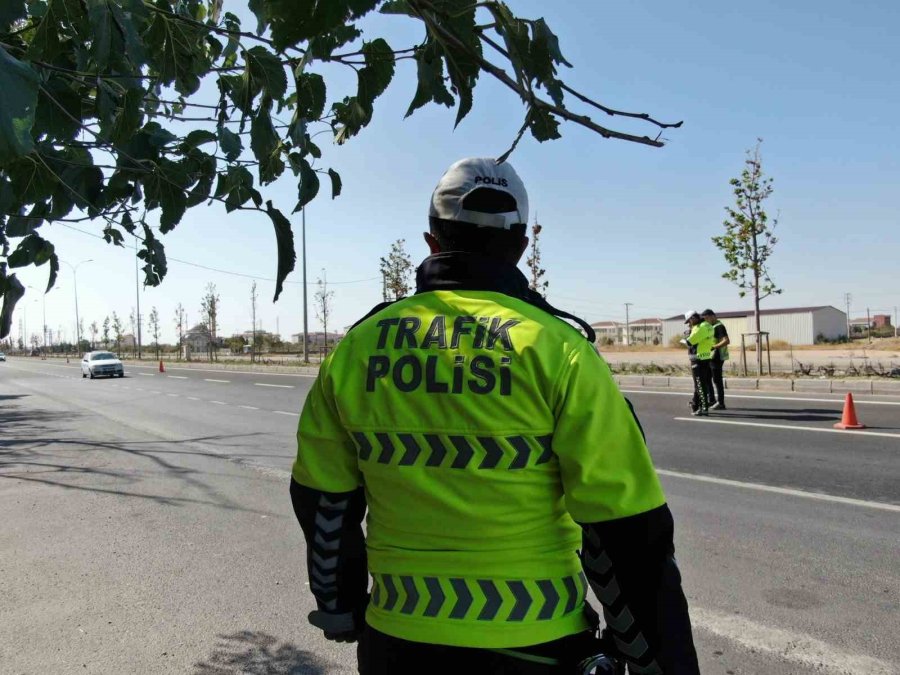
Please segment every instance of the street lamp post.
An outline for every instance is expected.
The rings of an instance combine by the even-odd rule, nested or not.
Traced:
[[[87,259],[80,262],[73,266],[72,264],[65,261],[61,261],[72,269],[73,273],[74,301],[75,299],[76,329],[76,353],[80,350],[81,334],[81,329],[78,305],[77,284],[77,268],[81,265],[92,261],[92,259]]]
[[[60,286],[54,286],[52,289],[48,290],[43,293],[43,299],[42,316],[43,320],[42,329],[43,327],[42,336],[42,350],[45,354],[47,353],[48,331],[46,316],[46,296],[53,290],[58,290]],[[29,285],[28,288],[32,290],[39,290]]]

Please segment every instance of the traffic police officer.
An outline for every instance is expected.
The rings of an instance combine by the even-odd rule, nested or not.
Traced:
[[[725,410],[725,390],[723,373],[725,361],[729,358],[728,346],[730,341],[725,325],[719,321],[713,309],[705,309],[700,316],[712,327],[714,334],[714,343],[712,347],[712,356],[710,360],[712,388],[711,393],[710,410]]]
[[[457,162],[444,174],[432,196],[427,241],[431,254],[417,270],[417,294],[377,307],[352,328],[324,363],[303,407],[291,484],[292,503],[306,539],[310,586],[318,606],[309,619],[329,640],[358,641],[359,672],[365,675],[409,672],[490,674],[575,673],[578,663],[598,649],[586,596],[589,584],[603,605],[608,631],[633,673],[698,674],[686,601],[674,557],[673,521],[635,415],[593,347],[590,326],[552,307],[532,290],[516,266],[527,246],[528,198],[522,181],[509,164],[473,157]],[[586,336],[558,317],[573,319],[585,327]],[[368,509],[366,534],[360,524]]]
[[[688,345],[694,386],[694,394],[690,404],[694,416],[708,416],[712,390],[712,379],[711,360],[713,355],[714,333],[712,326],[695,311],[685,313],[685,323],[690,325],[690,330],[683,341]]]

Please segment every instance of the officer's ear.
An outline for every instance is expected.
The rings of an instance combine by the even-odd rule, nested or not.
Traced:
[[[426,242],[428,246],[430,251],[430,255],[435,255],[441,253],[441,248],[439,243],[435,236],[428,232],[424,232],[423,235]]]
[[[526,251],[530,242],[529,238],[527,236],[523,236],[514,259],[512,262],[517,265]]]

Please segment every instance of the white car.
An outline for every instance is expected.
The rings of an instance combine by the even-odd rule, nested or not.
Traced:
[[[4,362],[6,361],[6,357],[5,353],[1,352],[0,353],[0,362]]]
[[[93,351],[85,354],[81,364],[82,378],[90,377],[91,379],[102,376],[115,377],[113,376],[124,377],[124,368],[122,363],[113,353],[104,351]]]

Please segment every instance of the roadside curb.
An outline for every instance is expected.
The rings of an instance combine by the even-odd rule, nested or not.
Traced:
[[[891,394],[900,395],[900,381],[886,381],[881,379],[853,380],[827,379],[781,379],[729,378],[725,377],[726,389],[786,392],[826,393]],[[693,388],[693,380],[689,377],[666,376],[615,375],[614,380],[622,387],[666,388],[682,390],[689,390]]]

